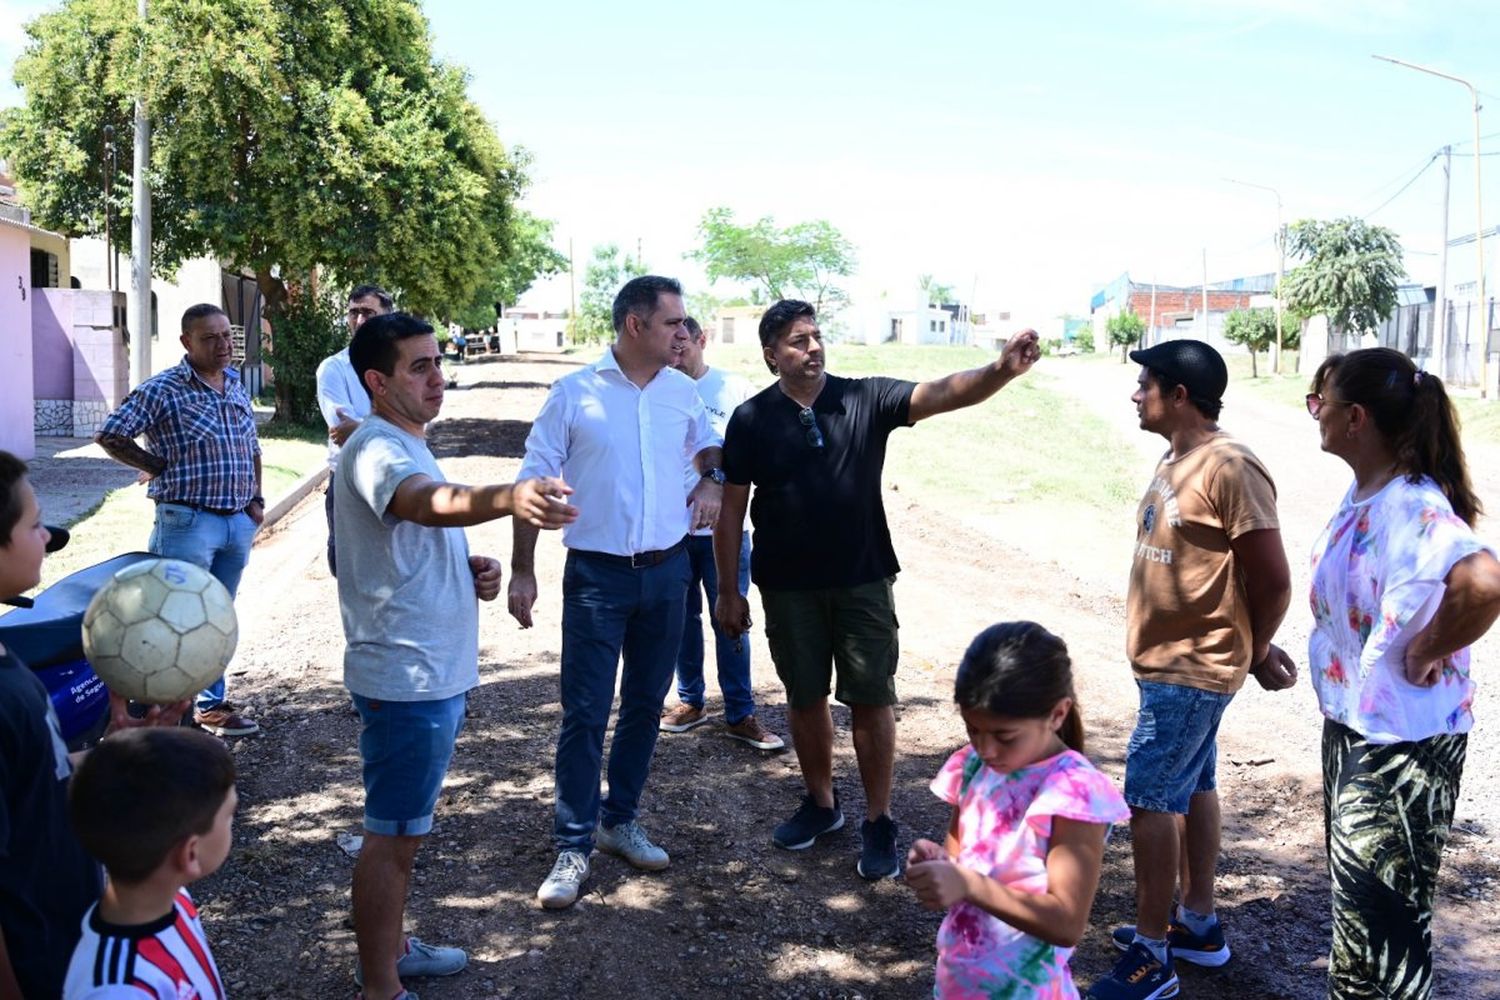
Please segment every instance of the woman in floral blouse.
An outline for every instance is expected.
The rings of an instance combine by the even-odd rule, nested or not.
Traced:
[[[1482,636],[1500,613],[1500,561],[1471,530],[1482,509],[1470,486],[1454,410],[1439,378],[1421,371],[1400,352],[1379,347],[1328,357],[1318,369],[1306,405],[1319,426],[1322,448],[1347,462],[1355,480],[1313,549],[1311,601],[1315,622],[1309,645],[1309,670],[1325,719],[1322,749],[1326,819],[1325,826],[1333,899],[1333,941],[1329,970],[1329,997],[1431,997],[1431,909],[1442,850],[1449,834],[1473,718],[1469,646]]]

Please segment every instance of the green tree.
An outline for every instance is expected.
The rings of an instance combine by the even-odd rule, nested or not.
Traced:
[[[434,316],[475,296],[511,243],[525,174],[468,96],[465,72],[434,60],[427,25],[416,0],[154,0],[144,27],[129,0],[68,0],[26,25],[30,40],[14,71],[26,102],[0,117],[0,153],[12,163],[23,197],[40,224],[74,236],[102,232],[100,135],[108,124],[124,150],[131,148],[133,95],[143,93],[152,124],[153,270],[168,274],[185,259],[206,255],[256,276],[274,332],[287,321],[291,288],[317,274],[322,284],[343,288],[370,279],[395,291],[405,309]],[[278,411],[284,415],[303,410],[301,372],[278,372]],[[124,156],[114,186],[116,219],[130,214],[129,156]]]
[[[687,256],[703,264],[709,281],[724,279],[751,283],[771,300],[796,297],[811,302],[818,311],[832,313],[847,301],[847,294],[833,282],[836,278],[852,275],[857,264],[853,245],[826,220],[800,223],[779,229],[769,215],[748,226],[737,225],[730,209],[721,207],[709,210],[698,224],[702,246]]]
[[[1252,377],[1258,377],[1257,356],[1259,352],[1267,350],[1276,343],[1277,325],[1274,310],[1264,308],[1231,311],[1225,318],[1223,332],[1226,339],[1233,343],[1244,345],[1249,352],[1252,360]]]
[[[924,274],[919,277],[919,285],[929,305],[939,306],[945,303],[952,303],[957,301],[957,293],[953,286],[940,283],[930,274]]]
[[[575,343],[600,343],[612,341],[614,337],[613,320],[613,302],[620,287],[632,278],[645,273],[640,262],[621,251],[618,245],[612,243],[595,247],[590,261],[585,270],[579,304],[579,314],[574,324],[573,339]]]
[[[1302,220],[1289,227],[1287,253],[1304,261],[1284,276],[1283,293],[1287,309],[1299,314],[1324,314],[1335,332],[1367,333],[1392,314],[1397,304],[1397,288],[1404,272],[1400,240],[1393,231],[1352,217],[1330,221]]]
[[[1145,331],[1145,322],[1140,316],[1128,311],[1123,311],[1110,317],[1105,325],[1110,347],[1119,346],[1121,350],[1121,363],[1126,363],[1129,347],[1139,342]]]
[[[552,222],[519,210],[508,232],[508,242],[503,252],[490,261],[486,277],[468,302],[452,311],[451,319],[467,329],[486,329],[495,325],[501,310],[508,305],[514,305],[531,287],[537,279],[563,273],[567,268],[569,259],[552,247]]]

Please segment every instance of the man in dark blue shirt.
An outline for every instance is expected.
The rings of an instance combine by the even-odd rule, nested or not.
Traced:
[[[724,631],[735,636],[750,628],[748,604],[734,582],[740,526],[748,503],[754,532],[751,574],[761,593],[769,651],[787,692],[790,728],[807,791],[797,812],[773,832],[773,843],[790,851],[809,848],[818,836],[841,828],[844,822],[832,776],[833,728],[828,699],[836,668],[835,698],[851,707],[854,746],[867,802],[858,872],[870,881],[899,873],[895,823],[889,815],[895,745],[894,680],[899,648],[892,585],[899,569],[881,499],[881,477],[889,432],[937,414],[977,404],[1029,369],[1041,355],[1034,330],[1011,337],[1000,357],[989,365],[921,383],[885,378],[848,379],[827,375],[815,307],[797,300],[774,303],[759,322],[765,362],[779,381],[739,406],[729,421],[724,446],[725,491],[714,539],[720,587],[715,615]]]

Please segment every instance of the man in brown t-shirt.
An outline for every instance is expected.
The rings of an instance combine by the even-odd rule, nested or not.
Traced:
[[[1130,806],[1139,924],[1114,931],[1115,944],[1126,952],[1110,976],[1089,990],[1095,1000],[1146,1000],[1178,994],[1173,958],[1216,967],[1231,957],[1213,908],[1214,878],[1220,843],[1220,812],[1215,783],[1216,737],[1221,715],[1250,672],[1270,691],[1288,687],[1295,682],[1295,667],[1285,653],[1270,642],[1290,602],[1290,576],[1278,526],[1274,483],[1255,455],[1216,426],[1228,370],[1212,346],[1193,340],[1172,340],[1129,355],[1142,366],[1134,396],[1142,429],[1164,436],[1170,443],[1138,508],[1137,535],[1127,602],[1127,651],[1140,691],[1141,707],[1127,753],[1125,795]],[[1174,917],[1171,904],[1181,870],[1181,901]]]

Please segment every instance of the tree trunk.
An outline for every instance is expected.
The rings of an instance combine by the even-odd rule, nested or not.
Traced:
[[[1258,378],[1257,358],[1257,354],[1254,348],[1252,346],[1249,351],[1252,361],[1252,378]]]
[[[257,286],[265,302],[263,318],[272,325],[272,348],[274,354],[275,318],[280,315],[286,299],[286,285],[281,279],[273,276],[268,268],[261,268],[256,271]],[[276,403],[275,420],[290,419],[292,411],[292,401],[284,381],[274,379],[275,368],[273,360],[272,374]]]

